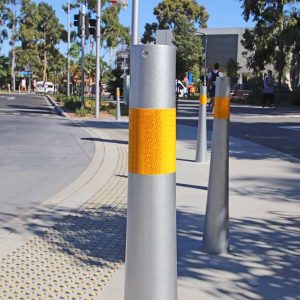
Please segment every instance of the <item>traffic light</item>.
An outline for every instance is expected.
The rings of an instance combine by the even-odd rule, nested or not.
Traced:
[[[95,19],[90,19],[89,22],[89,33],[94,36],[96,36],[96,34],[97,20]]]
[[[89,19],[89,17],[87,14],[85,17],[85,35],[87,39],[89,36],[90,35],[96,36],[96,28],[97,20],[95,19]]]
[[[78,35],[81,36],[82,32],[81,34],[81,29],[83,25],[83,17],[84,17],[80,11],[79,14],[75,14],[74,17],[74,25],[78,27]]]

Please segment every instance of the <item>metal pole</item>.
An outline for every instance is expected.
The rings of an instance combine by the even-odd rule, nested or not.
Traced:
[[[139,0],[133,0],[132,15],[132,19],[131,36],[131,44],[134,45],[138,45],[139,41],[138,42],[139,29],[138,31],[139,21]]]
[[[70,94],[70,53],[69,55],[70,47],[70,27],[71,23],[70,18],[70,0],[68,0],[68,46],[67,63],[67,95],[69,98]]]
[[[120,89],[119,86],[116,90],[116,120],[120,120],[121,115],[120,104]]]
[[[196,153],[196,157],[195,161],[203,163],[207,162],[207,113],[206,109],[207,101],[207,88],[206,86],[202,86],[201,88],[199,102],[199,116],[198,123],[197,140]]]
[[[86,6],[82,5],[81,10],[82,14],[82,18],[81,37],[82,58],[81,71],[81,108],[84,108],[85,103],[84,100],[84,92],[85,84],[84,80],[85,72],[84,68],[85,68],[84,60],[85,54],[85,12],[85,7]]]
[[[129,163],[128,186],[127,228],[126,244],[125,300],[177,300],[176,214],[176,116],[174,83],[175,75],[176,50],[174,46],[149,44],[131,46],[131,69],[132,75],[129,107],[130,111],[129,116],[130,120],[129,127]],[[160,85],[160,89],[152,88]]]
[[[101,81],[100,74],[100,51],[101,45],[100,41],[101,35],[101,0],[97,0],[97,16],[96,41],[96,87],[95,91],[96,95],[95,100],[95,117],[99,119],[100,103],[100,90],[101,92],[100,85],[100,79]]]
[[[203,239],[203,250],[209,253],[214,254],[228,253],[229,249],[229,185],[228,181],[229,175],[229,129],[230,107],[230,78],[226,77],[217,77],[216,86],[213,128],[212,151],[210,167],[208,191]]]
[[[204,71],[204,86],[207,86],[207,82],[206,78],[207,74],[207,42],[208,44],[207,34],[205,34],[205,56]]]

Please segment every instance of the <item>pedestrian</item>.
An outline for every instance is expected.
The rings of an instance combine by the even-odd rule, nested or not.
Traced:
[[[217,77],[224,77],[223,73],[219,71],[219,63],[215,63],[214,65],[214,69],[208,73],[208,90],[210,98],[209,107],[213,106],[214,102],[216,85],[216,81]]]
[[[11,93],[11,85],[9,81],[8,80],[7,85],[8,93]]]
[[[37,83],[36,78],[34,78],[32,84],[33,88],[33,92],[36,93],[36,91]]]
[[[25,92],[26,94],[26,80],[24,77],[21,81],[21,92]]]
[[[264,82],[263,93],[262,106],[264,109],[267,104],[268,101],[270,105],[270,107],[274,108],[274,80],[272,76],[272,72],[270,69],[268,72],[268,75],[264,77],[264,79],[263,84]]]

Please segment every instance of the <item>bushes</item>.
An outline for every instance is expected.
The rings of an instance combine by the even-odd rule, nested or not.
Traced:
[[[81,105],[81,99],[79,97],[73,96],[69,96],[71,97],[66,97],[66,99],[64,101],[64,107],[69,110],[74,111],[78,109],[80,109]]]
[[[85,108],[79,108],[81,109],[76,109],[76,114],[80,116],[81,117],[86,117],[89,113],[90,115],[90,110]]]
[[[300,106],[300,86],[298,86],[295,91],[291,93],[290,98],[290,103],[295,106]]]

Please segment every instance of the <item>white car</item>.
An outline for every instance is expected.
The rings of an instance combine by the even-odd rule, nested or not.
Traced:
[[[52,82],[48,82],[38,81],[37,84],[36,88],[36,92],[39,93],[53,94],[54,92],[54,84]]]

